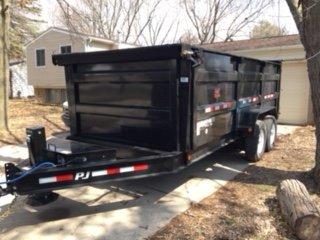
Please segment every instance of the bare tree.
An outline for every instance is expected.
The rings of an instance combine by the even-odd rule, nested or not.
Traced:
[[[271,0],[182,0],[182,4],[189,19],[197,35],[200,44],[209,43],[213,43],[216,39],[219,33],[225,35],[224,41],[230,40],[245,27],[256,20],[267,6],[271,3]]]
[[[320,14],[319,16],[320,8],[320,0],[286,0],[290,10],[292,14],[296,24],[299,32],[301,41],[305,49],[307,62],[308,75],[310,83],[311,95],[313,106],[314,119],[316,130],[316,143],[315,166],[313,170],[315,180],[320,188],[320,39],[319,35],[320,29]]]
[[[149,28],[149,32],[158,32],[162,30],[162,24],[154,26],[155,11],[162,0],[149,1],[145,0],[80,0],[76,2],[77,6],[72,5],[70,1],[66,0],[57,0],[61,13],[60,22],[70,30],[99,36],[118,41],[135,44],[140,41],[147,28]],[[149,40],[152,44],[155,42],[154,38]]]
[[[0,42],[0,130],[4,129],[8,130],[7,106],[8,102],[8,96],[7,91],[8,93],[9,71],[9,35],[8,37],[9,30],[10,16],[9,12],[10,6],[10,1],[6,0],[1,0],[1,16],[0,29],[1,29],[0,33],[1,37]]]
[[[179,25],[179,21],[176,22],[174,21],[171,22],[167,24],[166,25],[167,15],[166,13],[163,17],[155,17],[151,18],[149,22],[148,22],[144,32],[143,31],[142,36],[143,42],[139,41],[138,43],[142,45],[157,45],[167,43],[173,43],[177,41],[177,36]]]
[[[193,44],[197,44],[198,43],[198,39],[196,35],[195,35],[189,31],[187,31],[181,35],[179,40],[180,40],[181,43]]]

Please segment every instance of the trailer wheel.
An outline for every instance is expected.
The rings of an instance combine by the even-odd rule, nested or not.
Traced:
[[[267,151],[273,150],[276,139],[277,133],[277,122],[275,117],[271,115],[269,115],[265,117],[264,120],[266,126],[267,132],[266,150]]]
[[[266,126],[264,122],[265,121],[257,120],[254,128],[253,133],[245,138],[245,150],[247,159],[252,162],[256,162],[260,160],[262,156],[265,151],[267,137],[267,133]]]

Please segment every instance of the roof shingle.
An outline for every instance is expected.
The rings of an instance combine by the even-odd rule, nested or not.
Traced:
[[[297,45],[301,44],[300,38],[298,34],[293,34],[295,35],[289,35],[273,37],[260,38],[256,38],[236,41],[224,42],[216,42],[212,44],[204,44],[203,47],[207,48],[216,49],[218,50],[227,52],[232,51],[243,50],[254,49],[272,47],[277,47],[286,46]]]

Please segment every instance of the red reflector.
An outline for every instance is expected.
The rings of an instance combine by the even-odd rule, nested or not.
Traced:
[[[58,175],[56,176],[57,182],[69,181],[73,180],[73,175],[71,174],[67,174],[63,175]]]
[[[136,164],[138,165],[134,165],[134,171],[138,171],[147,170],[148,169],[148,165],[146,164]]]
[[[108,176],[109,175],[116,174],[120,172],[120,169],[118,168],[108,168],[107,171]]]

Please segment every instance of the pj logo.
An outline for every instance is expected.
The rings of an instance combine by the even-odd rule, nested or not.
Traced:
[[[84,180],[89,179],[89,178],[91,174],[91,172],[89,171],[87,172],[77,172],[75,176],[75,180]]]

